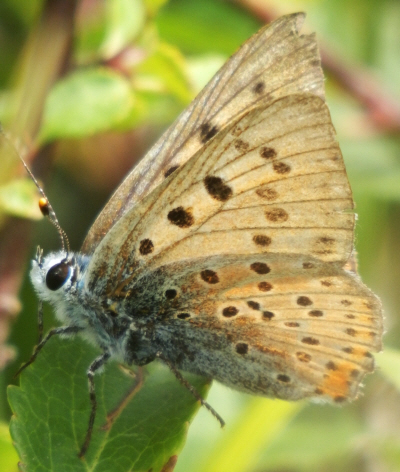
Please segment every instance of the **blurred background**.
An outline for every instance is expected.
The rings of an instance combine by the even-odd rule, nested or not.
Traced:
[[[7,425],[11,414],[4,391],[21,361],[28,358],[37,339],[36,313],[37,303],[26,274],[38,243],[47,251],[60,248],[55,229],[38,215],[36,190],[26,178],[13,147],[17,147],[40,179],[74,250],[78,250],[93,220],[125,174],[235,50],[263,24],[285,14],[303,10],[308,14],[302,32],[317,31],[326,77],[327,98],[351,182],[358,215],[356,242],[360,273],[365,283],[382,299],[386,319],[385,352],[377,356],[377,371],[366,378],[362,397],[352,405],[341,408],[300,403],[287,409],[280,404],[235,393],[220,385],[214,384],[207,399],[229,424],[223,432],[210,414],[202,408],[189,429],[187,441],[174,471],[208,472],[327,471],[392,472],[400,469],[400,243],[400,2],[393,0],[226,1],[218,0],[119,0],[45,1],[1,0],[0,5],[0,119],[5,130],[0,149],[0,452],[15,465],[15,454],[9,448]],[[46,326],[52,326],[52,314],[46,312]]]

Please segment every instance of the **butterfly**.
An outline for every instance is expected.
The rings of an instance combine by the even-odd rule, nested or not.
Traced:
[[[344,164],[324,95],[323,76],[315,35],[299,35],[305,14],[299,13],[282,17],[253,35],[228,61],[121,184],[93,224],[79,253],[72,253],[65,243],[62,250],[43,257],[39,252],[32,265],[31,279],[40,300],[51,303],[62,326],[51,330],[36,347],[27,367],[52,335],[82,335],[97,346],[101,353],[88,368],[92,410],[87,434],[79,455],[84,455],[89,444],[96,411],[93,375],[110,359],[141,367],[157,359],[167,364],[181,382],[199,397],[181,373],[186,371],[211,378],[243,392],[288,400],[308,398],[340,403],[356,398],[363,375],[373,370],[373,352],[381,350],[382,316],[380,300],[359,280],[354,264],[354,203]],[[66,240],[48,201],[41,200],[42,209],[59,229],[62,241]],[[220,421],[218,414],[200,398]]]

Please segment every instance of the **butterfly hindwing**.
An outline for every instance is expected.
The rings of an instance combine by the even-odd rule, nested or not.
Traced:
[[[216,379],[239,390],[291,400],[312,397],[339,402],[355,398],[362,376],[373,369],[373,361],[371,353],[380,349],[381,328],[380,307],[375,296],[361,283],[356,275],[342,269],[338,263],[327,263],[308,256],[271,254],[267,256],[219,256],[200,258],[190,264],[182,262],[169,264],[137,279],[128,302],[140,317],[140,306],[145,311],[152,303],[159,307],[158,317],[160,321],[154,331],[153,342],[159,346],[165,356],[178,368]],[[147,306],[141,305],[144,293],[151,293]],[[141,293],[137,299],[135,293]]]

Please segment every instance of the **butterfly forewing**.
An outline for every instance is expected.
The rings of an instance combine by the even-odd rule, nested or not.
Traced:
[[[110,200],[97,219],[88,234],[82,248],[83,253],[92,253],[102,238],[121,216],[131,209],[138,200],[146,196],[163,181],[164,175],[186,162],[210,139],[238,116],[256,105],[263,106],[279,97],[301,92],[310,92],[324,98],[323,78],[315,35],[299,35],[298,32],[304,20],[304,14],[298,13],[283,17],[263,28],[245,43],[220,70],[192,103],[166,132],[137,166],[131,172]]]
[[[307,94],[283,97],[263,108],[257,108],[246,113],[211,140],[187,162],[133,209],[117,222],[100,244],[91,262],[87,279],[91,289],[96,289],[92,281],[99,274],[108,281],[107,293],[118,293],[143,271],[148,271],[171,262],[221,254],[303,254],[329,261],[340,261],[344,264],[350,256],[353,246],[354,214],[344,211],[352,208],[351,192],[327,107],[319,97]],[[106,259],[95,256],[97,252],[109,255]]]

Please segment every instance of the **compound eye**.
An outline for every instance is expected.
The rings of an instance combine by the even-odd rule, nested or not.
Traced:
[[[56,264],[49,269],[46,276],[46,285],[50,290],[55,291],[62,287],[68,278],[70,274],[71,268],[70,261],[64,260],[57,264]]]

